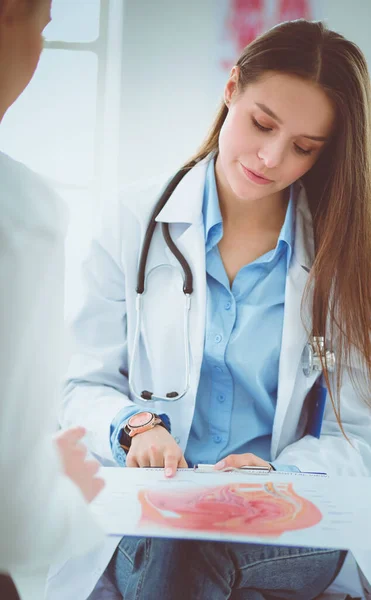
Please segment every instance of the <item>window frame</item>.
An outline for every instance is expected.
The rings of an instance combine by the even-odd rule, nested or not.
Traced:
[[[62,192],[70,190],[88,190],[90,195],[98,202],[102,200],[103,191],[108,189],[113,192],[117,192],[119,185],[119,152],[121,124],[122,78],[123,44],[123,31],[125,7],[125,0],[100,0],[99,15],[99,31],[96,39],[88,42],[71,42],[60,40],[44,40],[44,51],[53,50],[59,50],[73,52],[93,52],[97,57],[96,112],[94,138],[94,159],[93,178],[86,185],[52,181],[53,185]]]

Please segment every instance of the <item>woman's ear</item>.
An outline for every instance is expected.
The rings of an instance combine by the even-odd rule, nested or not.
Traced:
[[[230,76],[226,84],[224,92],[224,100],[226,105],[229,106],[233,98],[236,94],[238,89],[239,69],[239,66],[234,66],[231,71]]]

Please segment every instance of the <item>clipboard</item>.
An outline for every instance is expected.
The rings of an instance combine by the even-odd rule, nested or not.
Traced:
[[[246,542],[276,545],[350,549],[367,579],[371,582],[371,555],[370,551],[371,521],[367,519],[371,494],[371,478],[348,476],[318,476],[313,473],[293,472],[284,472],[258,468],[237,469],[227,472],[216,471],[211,464],[205,471],[199,470],[199,468],[179,469],[174,479],[165,479],[164,468],[127,468],[101,467],[101,473],[107,485],[90,506],[92,511],[108,537],[120,538],[125,535],[184,539]],[[275,490],[279,492],[280,502],[289,502],[291,506],[300,508],[298,518],[304,509],[307,516],[302,524],[294,519],[295,527],[284,527],[293,519],[291,511],[285,513],[289,518],[282,520],[280,510],[277,514],[278,520],[284,529],[280,532],[271,531],[272,521],[268,516],[268,531],[263,533],[243,531],[244,523],[236,523],[234,509],[230,520],[227,511],[221,510],[220,499],[227,505],[240,506],[242,501],[248,502],[251,497],[256,504],[256,490],[261,494],[265,506],[267,498],[275,504]],[[200,509],[207,520],[213,514],[209,504],[215,496],[215,511],[216,521],[224,520],[221,526],[209,527],[198,519],[193,521],[190,506]],[[319,511],[323,517],[311,526],[307,519]],[[190,519],[194,526],[182,527],[180,514]],[[237,503],[229,499],[232,493],[243,499]],[[218,495],[218,489],[224,489],[229,487],[229,494]],[[188,495],[196,493],[195,501],[190,504]],[[200,506],[197,493],[207,502]],[[207,473],[203,478],[199,476],[200,471]],[[169,505],[162,504],[163,499]]]
[[[216,470],[212,464],[197,464],[193,466],[193,471],[200,474],[209,473],[217,474],[218,473],[240,473],[248,475],[263,475],[282,474],[282,472],[276,470],[271,466],[264,467],[262,466],[254,466],[244,465],[240,467],[230,467],[228,466],[221,469]],[[297,472],[290,472],[290,475],[307,475],[323,477],[328,477],[327,473],[323,472],[307,472],[299,471]]]
[[[239,467],[231,467],[227,466],[222,469],[218,469],[216,470],[212,464],[197,464],[193,466],[193,471],[197,473],[211,473],[236,472],[250,474],[256,474],[260,475],[269,474],[275,472],[275,471],[271,466],[267,467],[250,466],[246,465]]]

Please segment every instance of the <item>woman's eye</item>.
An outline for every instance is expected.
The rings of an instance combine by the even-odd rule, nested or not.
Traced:
[[[252,118],[253,123],[255,127],[261,131],[266,132],[268,132],[272,130],[272,128],[269,128],[265,127],[258,122],[255,118]]]
[[[253,117],[252,116],[252,121],[254,126],[260,131],[264,132],[268,132],[272,131],[272,128],[266,127],[265,127],[261,124]],[[312,154],[313,150],[313,149],[306,150],[296,144],[294,144],[295,151],[299,154],[301,155],[308,156]]]
[[[298,154],[303,155],[310,155],[313,151],[312,149],[308,150],[306,150],[302,148],[296,144],[294,144],[295,149]]]

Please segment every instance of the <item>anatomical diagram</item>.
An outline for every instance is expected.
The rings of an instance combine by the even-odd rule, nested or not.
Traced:
[[[138,495],[142,510],[140,525],[150,524],[176,529],[210,532],[218,532],[261,536],[278,537],[284,532],[312,527],[321,521],[322,515],[319,509],[310,501],[295,492],[291,483],[275,483],[271,482],[255,483],[234,482],[229,484],[205,487],[196,487],[186,490],[177,488],[162,490],[140,490]]]

